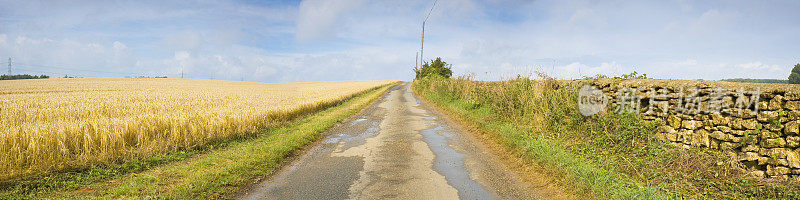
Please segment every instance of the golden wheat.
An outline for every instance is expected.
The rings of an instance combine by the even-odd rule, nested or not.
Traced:
[[[253,135],[262,129],[324,106],[339,102],[358,93],[392,82],[388,81],[361,81],[282,83],[255,83],[209,80],[125,78],[82,78],[76,79],[22,80],[0,81],[0,157],[0,180],[55,170],[85,167],[92,164],[110,162],[182,149],[192,149],[215,141]]]

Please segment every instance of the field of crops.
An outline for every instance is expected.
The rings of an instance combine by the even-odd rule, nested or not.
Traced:
[[[20,80],[0,82],[0,180],[55,170],[80,168],[99,163],[107,163],[177,150],[197,148],[216,141],[248,136],[258,133],[260,129],[280,124],[298,115],[307,113],[339,102],[359,93],[392,82],[388,81],[357,81],[290,83],[256,83],[210,80],[130,78],[80,78],[74,79]]]

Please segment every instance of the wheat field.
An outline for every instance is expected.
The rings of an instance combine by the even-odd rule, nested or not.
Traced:
[[[280,83],[258,83],[210,80],[134,78],[78,78],[74,79],[56,79],[0,81],[0,165],[0,180],[57,170],[81,168],[100,163],[107,163],[172,151],[201,147],[212,142],[257,134],[261,129],[278,125],[292,118],[342,101],[357,94],[393,82],[389,81],[359,81]]]

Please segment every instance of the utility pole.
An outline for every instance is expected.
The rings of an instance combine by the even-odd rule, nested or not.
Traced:
[[[419,65],[419,52],[416,52],[415,59],[415,69],[418,69]]]
[[[428,19],[426,18],[427,19],[423,21],[422,26],[421,44],[420,56],[421,55],[422,55],[424,47],[424,33],[425,21]],[[424,60],[424,57],[423,57],[419,59],[420,65],[422,65]]]
[[[421,45],[420,54],[419,52],[420,56],[419,58],[420,60],[420,65],[422,65],[424,60],[423,52],[424,48],[424,36],[425,24],[428,19],[438,0],[436,0],[433,5],[429,11],[429,12],[425,19],[423,20],[422,25]]]
[[[8,75],[11,76],[12,74],[12,61],[11,57],[9,57],[8,64]]]
[[[183,68],[181,68],[180,77],[182,80],[184,77],[184,75]]]

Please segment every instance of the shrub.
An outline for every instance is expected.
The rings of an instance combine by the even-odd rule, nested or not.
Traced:
[[[430,62],[425,61],[421,69],[415,67],[414,69],[415,75],[415,79],[420,79],[430,75],[438,75],[445,78],[450,78],[452,75],[451,64],[445,63],[447,62],[442,61],[440,57],[438,57]]]
[[[602,74],[596,74],[596,75],[592,77],[586,76],[583,77],[583,79],[606,79],[610,78],[617,79],[648,79],[647,74],[638,74],[638,72],[634,71],[632,73],[628,74],[623,74],[620,76],[610,77],[606,75]]]

